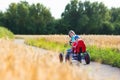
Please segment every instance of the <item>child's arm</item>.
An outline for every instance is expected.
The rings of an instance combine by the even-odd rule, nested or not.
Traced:
[[[76,53],[77,42],[73,42],[72,45],[72,49],[73,53]]]

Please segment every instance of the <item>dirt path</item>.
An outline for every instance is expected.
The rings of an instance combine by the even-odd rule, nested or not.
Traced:
[[[95,80],[120,80],[120,69],[118,68],[107,65],[94,62],[92,62],[88,65],[80,65],[81,68],[89,70],[88,71],[90,76],[95,78]]]
[[[93,80],[120,80],[120,68],[118,68],[107,65],[94,62],[92,62],[88,65],[84,65],[83,63],[77,66],[81,68],[79,69],[83,68],[81,69],[87,69],[89,73],[90,78],[91,77],[92,77],[96,78]],[[14,43],[15,42],[17,44],[21,45],[25,45],[24,42],[24,40],[22,39],[15,39]],[[41,51],[43,53],[47,53],[47,50],[41,49],[36,47],[32,47],[37,51]]]
[[[16,39],[13,41],[17,44],[22,45],[29,46],[24,43],[24,39]],[[48,53],[48,51],[44,49],[32,46],[33,49],[35,49],[35,51],[41,52],[45,54],[46,53]]]

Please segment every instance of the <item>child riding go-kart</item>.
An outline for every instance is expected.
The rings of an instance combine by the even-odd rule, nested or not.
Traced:
[[[83,40],[78,37],[80,36],[75,35],[74,38],[75,39],[74,42],[70,42],[72,47],[71,49],[67,50],[67,53],[65,57],[64,58],[64,54],[62,53],[59,54],[60,63],[61,62],[65,61],[65,62],[69,61],[76,60],[80,62],[81,62],[82,59],[84,59],[87,65],[88,64],[90,63],[90,58],[89,54],[86,50],[86,46]],[[65,60],[64,61],[64,59],[65,59]]]

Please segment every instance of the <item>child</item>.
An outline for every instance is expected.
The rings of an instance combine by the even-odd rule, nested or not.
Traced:
[[[79,37],[78,34],[77,36],[73,30],[70,30],[68,34],[71,39],[70,38],[70,42],[69,40],[71,46],[73,46],[73,44],[76,40],[75,39],[76,36]],[[71,49],[68,49],[67,51],[67,55],[66,53],[65,59],[66,61],[69,60],[70,54],[73,53],[72,47]]]

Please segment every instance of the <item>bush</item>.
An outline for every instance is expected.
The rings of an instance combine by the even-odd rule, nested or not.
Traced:
[[[14,37],[14,35],[11,31],[4,27],[0,26],[0,38],[6,38],[13,39]]]

